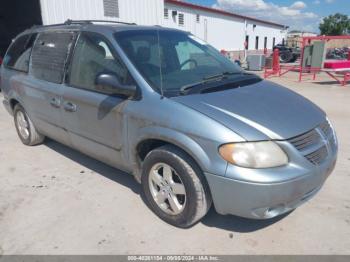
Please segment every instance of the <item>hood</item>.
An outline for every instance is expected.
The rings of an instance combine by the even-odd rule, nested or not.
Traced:
[[[317,106],[305,98],[286,88],[268,81],[262,81],[255,84],[225,91],[176,97],[170,98],[178,102],[202,113],[226,126],[248,141],[264,140],[269,139],[287,139],[304,133],[316,127],[325,120],[325,113]]]

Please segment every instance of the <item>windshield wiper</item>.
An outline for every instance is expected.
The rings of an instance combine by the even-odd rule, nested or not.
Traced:
[[[227,71],[219,74],[208,76],[203,78],[204,81],[211,80],[215,80],[219,78],[220,79],[225,78],[231,75],[240,75],[245,73],[243,71],[237,72],[231,72]]]
[[[205,77],[204,77],[202,81],[193,83],[185,86],[181,87],[180,92],[181,95],[186,95],[189,90],[201,85],[211,82],[216,81],[220,81],[225,79],[229,76],[234,75],[252,75],[254,74],[243,72],[245,71],[233,72],[225,71],[225,72],[218,74]]]

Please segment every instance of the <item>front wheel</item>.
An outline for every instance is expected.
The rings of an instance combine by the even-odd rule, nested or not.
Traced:
[[[194,224],[205,216],[211,205],[211,199],[208,186],[201,171],[193,160],[184,151],[172,146],[163,146],[152,151],[147,155],[143,164],[142,185],[144,194],[149,205],[153,212],[166,222],[175,226],[185,228]]]

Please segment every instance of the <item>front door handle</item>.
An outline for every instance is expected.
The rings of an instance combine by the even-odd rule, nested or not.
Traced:
[[[60,99],[54,97],[54,99],[53,97],[50,101],[50,105],[55,108],[60,108],[61,104],[61,103]]]
[[[70,112],[76,112],[77,110],[77,106],[71,102],[66,102],[64,106],[65,111]]]

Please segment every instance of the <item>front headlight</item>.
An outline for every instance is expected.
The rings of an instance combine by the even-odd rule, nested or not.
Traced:
[[[222,145],[219,149],[219,153],[224,159],[230,163],[241,167],[250,168],[269,168],[281,166],[288,164],[288,158],[284,151],[274,142],[270,141],[263,141],[261,142],[250,142],[234,143]]]

